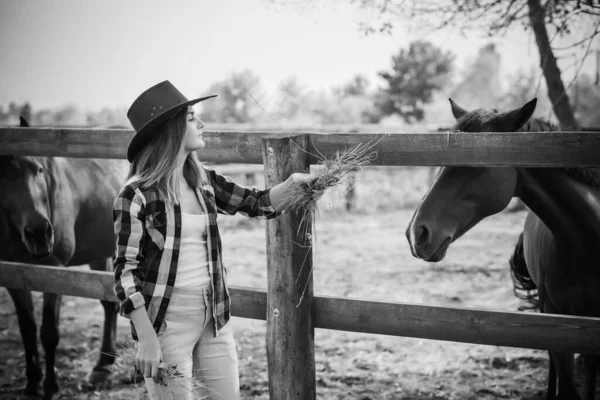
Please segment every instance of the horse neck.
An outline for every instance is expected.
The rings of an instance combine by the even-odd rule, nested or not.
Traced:
[[[516,194],[544,223],[552,232],[557,241],[583,254],[591,248],[596,248],[600,242],[600,189],[573,179],[561,170],[553,168],[523,168],[518,170],[519,180]]]

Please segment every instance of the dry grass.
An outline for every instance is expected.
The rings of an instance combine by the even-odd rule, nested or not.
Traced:
[[[314,155],[318,160],[317,166],[320,168],[315,169],[317,172],[313,179],[307,184],[295,189],[290,196],[289,210],[302,215],[300,227],[306,227],[306,222],[313,219],[318,210],[317,205],[318,196],[314,194],[323,194],[326,190],[334,188],[345,182],[348,175],[355,172],[363,170],[363,167],[369,164],[377,158],[377,152],[373,150],[382,140],[384,136],[379,136],[364,144],[360,144],[352,148],[341,153],[338,150],[332,158],[326,158],[322,154]]]
[[[196,370],[196,376],[188,377],[183,376],[177,369],[177,364],[168,364],[161,362],[158,369],[158,384],[165,390],[167,390],[173,399],[177,399],[182,391],[187,391],[192,393],[196,396],[197,389],[206,389],[206,387],[202,384]],[[135,362],[137,349],[134,343],[128,342],[122,346],[121,353],[116,356],[121,358],[126,365],[132,365],[132,375],[135,375]],[[194,398],[202,399],[205,397],[195,397]]]
[[[304,236],[308,241],[307,249],[313,248],[314,231],[309,235],[309,228],[315,226],[315,217],[318,211],[317,202],[320,196],[327,190],[335,188],[346,181],[346,177],[350,174],[358,171],[362,171],[363,167],[369,164],[377,158],[377,152],[373,150],[381,141],[385,137],[379,136],[365,144],[361,143],[354,147],[341,153],[337,151],[333,157],[327,158],[320,154],[315,156],[318,160],[316,176],[307,184],[296,187],[290,195],[287,209],[301,216],[298,232],[304,231]],[[300,297],[297,307],[302,303],[312,272],[312,266]],[[304,266],[304,261],[296,279],[296,285]],[[312,224],[308,224],[310,220]]]

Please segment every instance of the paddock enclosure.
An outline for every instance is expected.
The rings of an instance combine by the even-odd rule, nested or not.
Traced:
[[[316,382],[318,375],[315,360],[315,328],[529,349],[554,349],[579,353],[600,354],[600,319],[579,317],[434,306],[423,304],[376,302],[350,298],[313,295],[312,255],[310,230],[299,230],[299,215],[286,214],[279,219],[266,221],[266,243],[267,291],[237,286],[232,287],[233,316],[266,321],[269,394],[272,399],[316,399]],[[302,171],[317,163],[319,154],[325,157],[381,137],[376,149],[379,157],[371,163],[377,167],[463,165],[471,166],[510,165],[543,167],[600,165],[600,132],[474,133],[445,132],[429,133],[377,134],[344,133],[334,134],[301,133],[287,134],[251,132],[204,132],[209,151],[200,155],[203,160],[217,164],[262,164],[267,187],[280,182],[293,172]],[[128,130],[61,129],[48,128],[0,128],[0,154],[102,158],[125,158],[125,150],[133,132]],[[57,268],[2,262],[0,266],[0,286],[96,299],[115,300],[112,290],[112,274],[73,269]],[[406,245],[404,237],[397,237],[398,245]],[[362,234],[358,225],[356,235]],[[314,244],[318,247],[318,234]]]

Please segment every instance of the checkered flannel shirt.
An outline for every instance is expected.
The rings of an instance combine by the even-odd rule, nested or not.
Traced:
[[[171,206],[160,197],[158,190],[151,188],[142,190],[137,182],[132,180],[124,185],[113,204],[113,216],[116,241],[116,257],[114,261],[114,291],[120,302],[120,314],[127,318],[134,309],[145,305],[155,332],[159,333],[165,328],[164,319],[176,277],[181,231],[181,210],[178,204]],[[222,248],[217,222],[217,213],[232,215],[238,213],[251,217],[273,218],[279,214],[272,207],[269,196],[270,189],[264,190],[246,188],[234,183],[231,179],[205,167],[200,167],[204,169],[207,181],[202,188],[196,188],[196,192],[207,218],[207,236],[208,264],[211,281],[212,315],[215,330],[214,335],[218,336],[218,330],[226,324],[230,317],[230,298],[227,285],[227,272],[222,261]],[[131,322],[132,337],[137,340],[135,329]]]

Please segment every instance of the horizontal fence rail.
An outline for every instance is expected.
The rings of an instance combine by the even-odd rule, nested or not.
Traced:
[[[263,164],[261,140],[265,136],[275,137],[296,136],[306,134],[310,135],[309,151],[312,155],[309,163],[317,164],[319,154],[329,158],[339,151],[366,144],[379,137],[384,138],[373,149],[379,153],[373,165],[417,166],[461,165],[476,166],[497,165],[554,167],[561,166],[596,166],[600,164],[600,132],[579,131],[575,132],[482,133],[447,132],[425,133],[377,134],[373,133],[296,133],[290,134],[267,132],[223,132],[211,131],[204,134],[209,150],[199,153],[201,160],[213,163],[234,163]],[[125,158],[126,148],[133,134],[131,130],[86,129],[64,128],[0,128],[0,154],[76,157],[91,158]]]
[[[479,344],[537,349],[548,349],[589,354],[600,354],[600,318],[581,317],[519,312],[506,312],[461,308],[442,307],[410,304],[377,302],[320,296],[314,296],[315,327],[334,330],[419,338]],[[6,262],[0,262],[0,286],[112,301],[117,301],[113,291],[113,273],[60,267],[53,267]],[[262,320],[266,320],[267,296],[265,291],[242,287],[231,287],[233,316]]]

